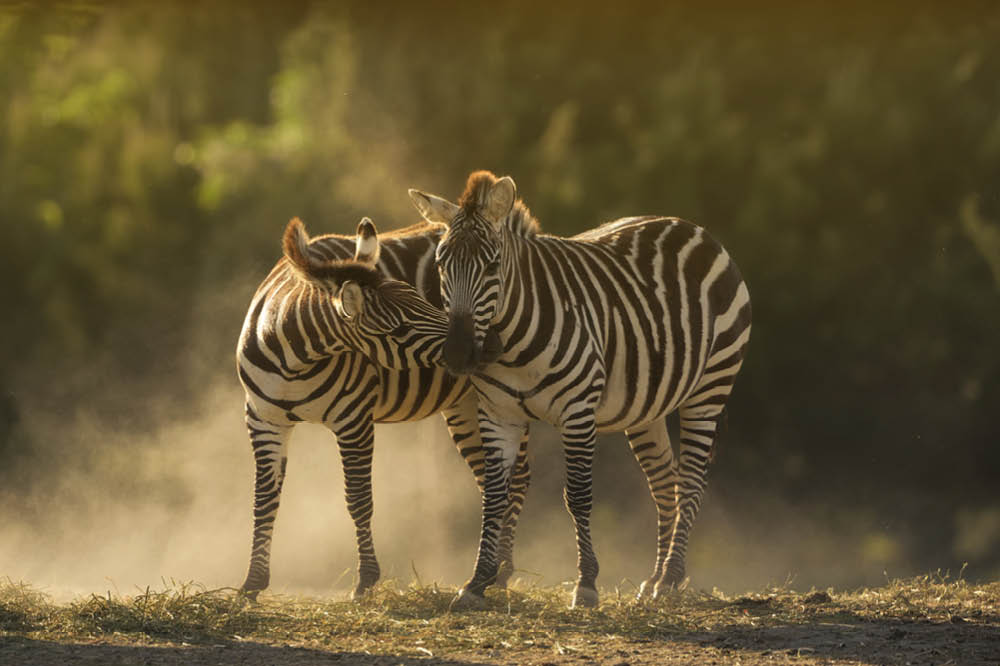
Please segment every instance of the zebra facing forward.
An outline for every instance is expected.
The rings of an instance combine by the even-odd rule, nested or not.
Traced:
[[[323,423],[335,434],[341,451],[348,509],[355,524],[359,559],[359,574],[355,598],[376,584],[380,574],[371,534],[372,500],[371,469],[375,422],[411,421],[442,411],[453,440],[483,488],[483,458],[476,414],[477,398],[467,379],[454,377],[438,366],[448,325],[444,314],[418,294],[422,291],[439,304],[439,286],[432,256],[443,227],[423,224],[379,237],[367,217],[359,226],[356,238],[328,235],[310,240],[298,218],[288,224],[283,239],[284,255],[258,289],[251,302],[237,348],[238,373],[246,394],[246,419],[256,463],[253,540],[249,570],[242,589],[252,599],[269,584],[271,540],[286,468],[288,439],[296,422]],[[513,533],[529,480],[525,441],[519,456],[499,549],[506,577],[512,570]]]
[[[458,204],[411,189],[411,198],[425,219],[450,225],[437,250],[443,301],[451,323],[443,354],[450,371],[471,375],[480,400],[480,427],[486,462],[482,533],[475,571],[454,602],[461,607],[481,605],[483,591],[496,573],[497,532],[506,507],[510,471],[529,420],[545,420],[560,428],[567,470],[564,500],[575,524],[579,575],[572,605],[596,606],[598,564],[591,544],[592,468],[596,432],[623,430],[646,477],[658,511],[657,557],[654,570],[639,592],[656,596],[684,579],[688,535],[700,507],[719,420],[743,360],[750,329],[750,296],[738,269],[724,249],[701,228],[676,218],[640,217],[621,219],[568,239],[544,235],[517,195],[513,180],[480,171],[472,174]],[[503,351],[493,364],[482,365],[478,352],[491,326],[499,333]],[[667,435],[666,416],[676,409],[680,415],[679,462]]]

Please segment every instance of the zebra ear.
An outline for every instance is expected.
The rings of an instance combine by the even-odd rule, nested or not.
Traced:
[[[375,226],[369,217],[364,217],[357,227],[356,246],[354,257],[355,260],[373,267],[378,261],[380,253],[380,246]]]
[[[302,222],[297,216],[288,221],[283,237],[283,248],[284,254],[292,264],[308,276],[316,266],[314,259],[310,256],[308,249],[309,237]]]
[[[423,218],[428,221],[437,223],[450,224],[460,210],[458,206],[443,198],[433,195],[425,193],[415,189],[409,189],[408,192],[411,199]]]
[[[338,313],[341,317],[348,321],[352,320],[363,311],[363,295],[360,287],[355,281],[347,281],[342,284],[335,298],[335,306]]]
[[[491,187],[486,199],[484,212],[487,218],[496,225],[506,218],[513,207],[516,197],[516,186],[511,176],[505,176],[494,183]]]

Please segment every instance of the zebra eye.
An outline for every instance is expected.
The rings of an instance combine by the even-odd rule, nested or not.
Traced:
[[[413,328],[410,324],[406,323],[402,323],[391,331],[390,335],[394,337],[402,337],[408,334]]]

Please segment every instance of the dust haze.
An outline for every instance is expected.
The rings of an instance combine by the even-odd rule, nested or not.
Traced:
[[[80,405],[68,420],[32,412],[31,404],[23,405],[21,426],[48,443],[47,454],[19,464],[30,484],[14,483],[2,492],[6,516],[0,528],[0,575],[27,582],[57,597],[112,591],[127,595],[147,586],[157,590],[170,581],[195,581],[211,588],[240,586],[247,570],[250,546],[253,463],[242,415],[242,391],[235,378],[221,376],[196,399],[197,411],[187,419],[159,423],[145,436],[121,432]],[[471,573],[479,536],[479,495],[471,474],[453,447],[440,416],[419,422],[376,426],[374,539],[385,579],[459,586]],[[728,495],[724,486],[712,483],[693,537],[688,569],[693,586],[736,593],[793,580],[795,587],[865,584],[884,580],[883,566],[858,567],[864,540],[856,534],[836,534],[805,512],[763,498],[758,504]],[[355,581],[356,557],[353,525],[345,508],[339,453],[333,435],[319,425],[302,424],[293,433],[286,481],[273,542],[271,592],[345,596]],[[600,584],[610,593],[632,594],[653,565],[656,515],[641,474],[621,436],[603,436],[600,441],[595,470],[594,538],[601,565]],[[517,536],[515,558],[521,585],[553,585],[574,580],[576,556],[571,520],[562,505],[563,458],[552,428],[536,423],[532,443],[533,481]],[[161,396],[125,396],[123,408],[147,411]]]
[[[162,588],[169,581],[196,582],[211,588],[240,586],[247,572],[252,532],[253,459],[243,420],[243,393],[236,377],[232,351],[255,281],[244,277],[192,304],[192,330],[175,333],[184,343],[182,358],[164,358],[155,376],[133,386],[97,361],[64,381],[93,388],[72,400],[51,398],[51,387],[16,396],[18,417],[0,474],[0,577],[24,581],[57,597]],[[731,422],[710,477],[709,489],[689,547],[688,570],[693,587],[737,593],[790,581],[798,588],[876,584],[891,576],[918,572],[903,559],[898,541],[884,535],[871,516],[832,523],[812,508],[783,502],[765,488],[750,497],[729,490],[724,477],[740,476],[726,452],[741,446],[739,423]],[[384,579],[458,586],[471,575],[479,539],[480,500],[473,476],[455,449],[440,416],[418,422],[376,426],[373,533]],[[301,423],[292,434],[286,478],[272,546],[271,593],[346,596],[354,586],[357,563],[354,527],[345,507],[341,461],[334,436],[322,426]],[[654,566],[656,514],[643,477],[621,434],[600,436],[595,463],[594,541],[601,567],[598,583],[610,594],[632,595]],[[550,586],[575,581],[576,555],[572,523],[561,501],[564,470],[561,447],[553,427],[532,424],[532,483],[515,541],[515,584]],[[190,376],[211,378],[193,384]]]

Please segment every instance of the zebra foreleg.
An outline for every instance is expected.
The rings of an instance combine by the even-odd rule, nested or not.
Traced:
[[[592,475],[593,460],[596,438],[596,429],[593,412],[588,410],[585,414],[568,421],[561,426],[566,468],[566,484],[564,490],[564,500],[575,526],[578,551],[578,568],[579,576],[571,607],[596,607],[599,599],[596,587],[596,580],[599,570],[598,562],[592,546],[590,527],[590,518],[593,504]]]
[[[358,575],[358,582],[352,594],[352,599],[358,600],[375,585],[380,577],[380,568],[375,554],[371,528],[371,520],[373,512],[372,485],[372,466],[374,435],[374,423],[370,416],[357,421],[353,429],[335,431],[337,438],[343,467],[347,508],[355,525],[359,560]]]
[[[246,411],[246,420],[255,459],[254,521],[251,556],[247,577],[240,590],[248,599],[256,600],[258,593],[268,587],[270,576],[269,561],[274,525],[280,501],[280,497],[287,464],[287,442],[293,427],[270,423],[260,420],[248,404]]]
[[[484,468],[482,526],[480,545],[472,578],[465,584],[451,604],[452,610],[481,608],[484,604],[484,593],[486,587],[496,582],[498,571],[498,550],[500,534],[510,501],[511,472],[519,449],[519,445],[526,432],[526,425],[502,425],[491,422],[480,410],[480,430],[483,446]]]
[[[514,536],[520,513],[523,507],[527,491],[530,484],[530,468],[527,455],[528,436],[526,432],[522,439],[516,461],[513,468],[508,496],[508,506],[504,516],[498,547],[498,558],[499,566],[495,586],[505,589],[515,569],[513,559]]]
[[[656,596],[656,586],[663,576],[666,566],[677,521],[677,508],[679,479],[677,466],[664,418],[657,421],[640,430],[631,430],[626,432],[631,449],[644,473],[657,510],[657,552],[653,574],[641,584],[638,594],[640,598],[647,595]]]
[[[525,433],[512,471],[507,510],[504,515],[498,546],[498,557],[499,568],[495,585],[501,588],[505,587],[514,570],[512,550],[516,526],[530,482],[530,469],[527,458],[527,447],[528,435]],[[443,410],[447,426],[458,451],[472,471],[481,494],[484,486],[484,463],[482,443],[479,432],[477,401],[472,393],[472,400],[465,399],[458,406]]]

